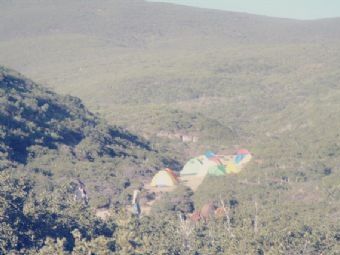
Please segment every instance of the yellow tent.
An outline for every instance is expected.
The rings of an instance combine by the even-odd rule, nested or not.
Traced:
[[[247,154],[243,160],[242,160],[241,164],[245,164],[249,162],[252,158],[252,155],[251,154]]]
[[[229,174],[236,174],[240,172],[241,170],[241,168],[236,165],[233,161],[228,161],[226,165],[226,172]]]
[[[174,176],[169,172],[164,170],[161,170],[154,176],[151,182],[151,186],[175,186],[178,182]]]

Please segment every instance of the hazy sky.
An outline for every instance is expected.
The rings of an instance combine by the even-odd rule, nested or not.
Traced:
[[[202,7],[207,8],[218,9],[258,14],[277,17],[281,17],[301,19],[314,19],[330,17],[340,17],[340,0],[150,0],[156,2],[168,2],[178,4]]]

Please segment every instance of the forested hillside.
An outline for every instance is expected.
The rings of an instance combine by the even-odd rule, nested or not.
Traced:
[[[130,179],[135,176],[142,178],[147,172],[151,173],[165,164],[171,165],[174,161],[158,154],[148,142],[120,128],[111,126],[88,111],[79,99],[71,96],[61,96],[39,86],[15,72],[1,67],[0,72],[0,93],[1,97],[0,112],[1,136],[1,170],[12,168],[17,169],[18,173],[24,171],[36,176],[39,185],[47,187],[51,184],[75,181],[79,179],[86,183],[93,205],[110,205],[113,194],[120,194],[128,185],[141,180],[134,181]],[[119,200],[117,196],[115,200]]]
[[[319,254],[340,254],[339,198],[340,156],[340,83],[340,22],[338,18],[309,21],[291,20],[133,0],[75,1],[4,0],[0,2],[0,63],[15,69],[36,81],[34,82],[9,69],[0,67],[0,254],[178,254]],[[164,192],[152,205],[149,215],[143,214],[141,218],[132,216],[126,209],[136,188],[149,184],[155,172],[167,166],[179,171],[189,159],[211,150],[219,154],[232,155],[238,148],[247,148],[252,153],[252,160],[239,174],[205,178],[202,184],[194,191],[180,184],[171,192]],[[193,221],[184,219],[208,204],[221,208],[220,217]],[[86,188],[90,203],[77,198],[77,191],[83,184]],[[142,202],[155,200],[155,193],[142,191]],[[100,218],[96,217],[97,210],[103,210],[109,216]]]
[[[167,152],[154,150],[149,143],[121,129],[108,125],[88,111],[77,98],[58,95],[37,85],[14,71],[1,67],[0,83],[1,95],[1,126],[0,217],[1,221],[0,236],[0,254],[146,254],[263,254],[269,252],[276,254],[337,254],[339,250],[339,228],[337,221],[340,206],[338,199],[340,194],[337,181],[339,173],[336,143],[327,143],[320,139],[317,144],[319,151],[314,157],[306,157],[306,152],[301,152],[285,163],[276,157],[267,159],[254,154],[254,162],[240,174],[205,178],[203,183],[195,193],[180,184],[173,192],[164,194],[154,205],[150,215],[134,216],[125,208],[130,203],[132,190],[149,181],[154,170],[166,166],[178,166],[177,162],[165,156]],[[200,221],[185,219],[194,211],[204,207],[208,202],[222,209],[221,214],[216,218],[208,216]],[[80,185],[85,185],[90,202],[76,195]],[[109,214],[104,220],[96,215],[97,207],[106,207]],[[290,166],[299,162],[301,166],[293,172]],[[147,197],[153,194],[143,194]]]

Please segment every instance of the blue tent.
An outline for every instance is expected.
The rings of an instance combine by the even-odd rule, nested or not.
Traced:
[[[234,157],[234,161],[236,164],[240,164],[240,162],[244,159],[246,155],[244,154],[239,154]]]
[[[205,153],[205,156],[208,158],[215,157],[216,155],[214,152],[210,151],[209,151]]]

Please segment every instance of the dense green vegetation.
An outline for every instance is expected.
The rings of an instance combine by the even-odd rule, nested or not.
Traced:
[[[340,226],[339,222],[340,200],[340,133],[338,125],[340,118],[340,74],[339,19],[312,21],[294,21],[136,1],[45,1],[28,0],[24,1],[1,1],[0,6],[0,47],[1,63],[19,70],[43,85],[39,86],[16,72],[0,66],[0,254],[311,254],[340,254]],[[181,185],[154,204],[150,216],[133,217],[125,210],[134,188],[149,181],[155,171],[166,166],[179,170],[188,159],[209,150],[229,155],[241,147],[251,150],[254,158],[238,176],[207,177],[195,193]],[[199,210],[208,203],[226,207],[221,218],[192,222],[182,221],[179,216]],[[89,206],[78,198],[79,179],[85,184],[89,197]],[[96,208],[106,208],[112,215],[104,221],[95,216]],[[143,192],[142,201],[153,195]]]
[[[245,171],[236,176],[207,178],[195,194],[190,189],[180,186],[172,193],[166,195],[154,205],[151,215],[138,219],[133,217],[124,209],[130,198],[132,188],[148,178],[153,171],[163,166],[177,163],[164,155],[167,144],[158,139],[160,151],[150,148],[155,146],[121,129],[110,126],[86,110],[79,99],[67,96],[60,96],[37,85],[11,70],[1,68],[1,140],[2,148],[1,167],[1,237],[0,248],[2,253],[37,254],[50,254],[57,252],[64,254],[163,254],[299,254],[337,254],[339,250],[339,227],[337,223],[337,213],[340,208],[338,201],[340,194],[337,178],[339,174],[336,143],[328,141],[335,133],[328,133],[319,137],[318,150],[308,147],[305,151],[290,145],[290,152],[276,158],[275,143],[271,145],[271,152],[258,147],[253,161]],[[189,213],[199,209],[208,202],[212,202],[217,206],[225,205],[224,217],[197,222],[183,221],[178,214]],[[90,197],[90,206],[85,205],[81,199],[75,199],[78,178],[86,183]],[[96,217],[94,208],[104,206],[111,209],[111,217],[105,221]],[[192,121],[178,119],[185,130],[200,125],[199,118],[192,117]],[[171,118],[166,118],[166,125],[175,128],[177,124],[171,124]],[[182,113],[170,109],[169,115]],[[322,115],[317,115],[315,120],[324,120]],[[179,148],[186,150],[190,148],[185,146]],[[169,143],[170,148],[177,143]]]
[[[265,189],[264,185],[251,190],[254,192],[252,197],[236,198],[234,193],[232,199],[221,198],[226,206],[227,212],[223,218],[197,222],[181,221],[176,212],[169,213],[175,208],[163,206],[163,211],[156,212],[150,217],[144,217],[140,219],[129,216],[127,212],[113,213],[111,217],[104,222],[95,217],[89,208],[74,200],[69,186],[57,187],[48,193],[36,194],[31,189],[33,184],[24,178],[15,178],[3,171],[0,175],[2,182],[0,189],[1,199],[0,213],[1,223],[0,254],[151,254],[318,254],[322,253],[331,254],[339,254],[339,229],[333,216],[334,225],[320,225],[320,219],[324,222],[328,218],[320,207],[312,205],[308,207],[286,202],[284,197],[277,196],[273,201],[271,196],[260,196]],[[278,194],[286,189],[290,189],[289,184],[281,184],[276,189]],[[177,205],[176,210],[188,208]],[[333,208],[333,215],[338,210]],[[322,203],[325,207],[329,203]],[[164,208],[169,208],[167,213]]]
[[[1,149],[1,170],[15,168],[19,174],[23,171],[28,173],[37,179],[37,186],[45,186],[45,189],[51,189],[50,184],[70,182],[80,179],[87,184],[93,205],[109,205],[122,199],[117,196],[112,202],[112,194],[119,194],[129,186],[140,182],[132,177],[136,175],[141,176],[148,172],[152,173],[157,169],[161,168],[163,164],[177,166],[175,161],[160,155],[148,142],[120,128],[110,126],[87,110],[79,99],[71,96],[60,96],[35,84],[31,81],[12,71],[0,68],[0,119],[1,135],[0,139]]]

